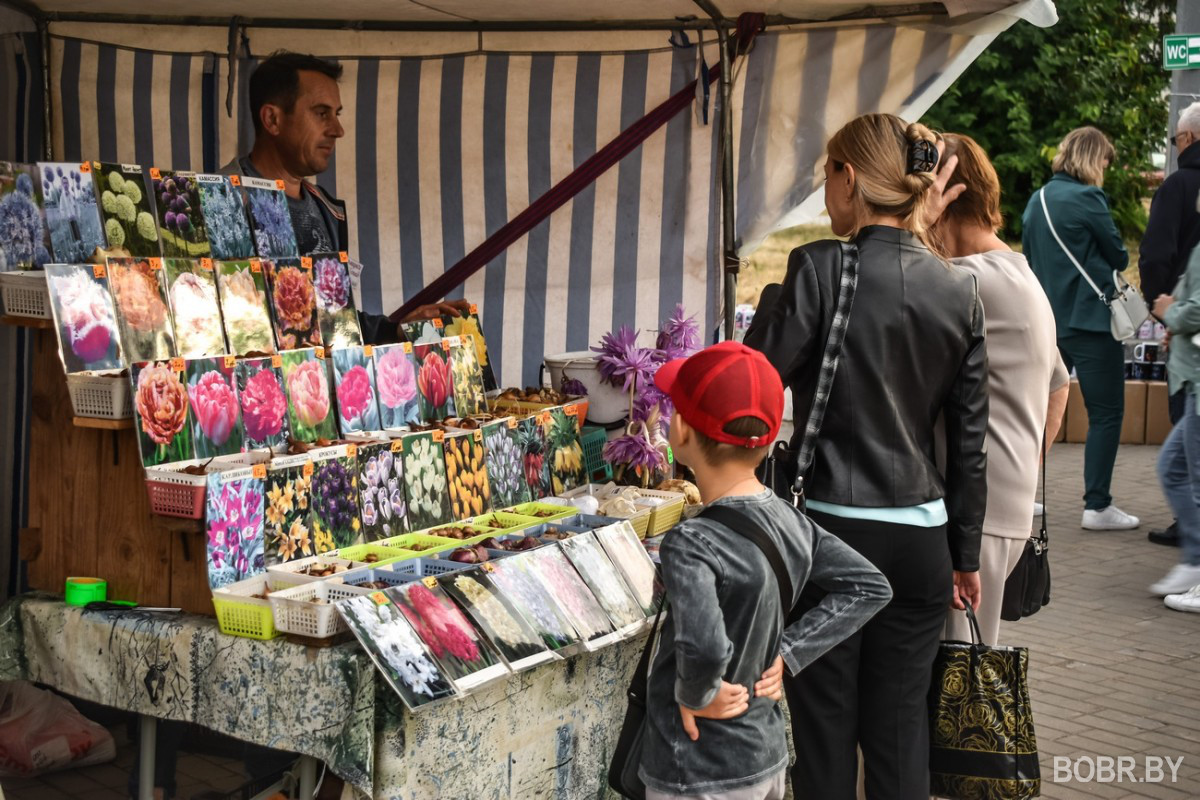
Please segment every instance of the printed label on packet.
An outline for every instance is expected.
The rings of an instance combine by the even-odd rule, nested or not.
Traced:
[[[445,437],[445,432],[441,430],[436,430],[432,432],[433,434],[433,441],[436,443],[440,443],[444,441]]]
[[[440,317],[435,317],[431,322],[434,328],[440,330],[444,327],[444,324]]]
[[[364,345],[363,349],[364,357],[369,358],[373,357],[373,345]]]
[[[478,308],[477,304],[473,303],[469,305],[469,313],[473,315],[478,314]]]
[[[152,270],[162,270],[163,268],[162,258],[152,257],[148,259],[148,260]]]
[[[374,601],[377,606],[382,606],[389,605],[391,601],[381,590],[370,594],[369,597]]]
[[[563,407],[563,411],[566,416],[573,417],[577,417],[579,413],[579,406],[576,404],[571,404]]]
[[[398,453],[402,451],[403,447],[402,440],[396,439],[391,442],[390,449],[392,453]]]
[[[317,359],[324,360],[325,356],[325,352],[324,347],[320,346],[314,347],[314,354]]]
[[[346,446],[346,456],[352,458],[356,458],[357,454],[357,445],[352,443]]]
[[[230,180],[231,184],[235,187],[241,187],[241,180],[239,175],[231,175]]]
[[[495,571],[495,565],[490,562],[486,562],[481,565],[481,567],[485,572],[492,573]]]
[[[311,257],[302,257],[300,259],[302,268],[307,271],[311,271],[313,267],[313,261]]]
[[[93,266],[94,278],[101,279],[106,277],[106,266],[102,264],[97,264]]]
[[[411,343],[407,341],[403,343],[403,349],[406,354],[413,354],[413,348]]]
[[[449,340],[443,339],[441,343],[441,347],[444,352],[449,352],[450,348],[451,348],[451,344]]]
[[[156,167],[151,167],[149,171],[150,177],[156,180],[161,179],[161,171]]]
[[[476,430],[474,433],[473,438],[476,443],[482,443],[483,439],[482,435],[482,431]]]
[[[260,479],[265,479],[267,474],[267,466],[264,462],[259,464],[255,464],[252,469],[252,477]]]
[[[236,356],[230,355],[225,355],[224,358],[224,367],[228,369],[233,369],[236,365]]]
[[[199,264],[202,269],[206,271],[213,271],[213,260],[210,258],[202,258],[199,260]]]
[[[348,263],[349,259],[348,252],[344,251],[339,251],[338,255],[340,263]]]
[[[551,416],[549,412],[541,412],[537,417],[538,422],[543,425],[549,424],[551,420]]]
[[[83,162],[79,167],[80,172],[86,174],[91,172],[92,168],[91,162]]]
[[[277,368],[281,368],[282,364],[282,358],[280,354],[273,354],[271,357],[271,363],[272,367]]]
[[[281,191],[285,189],[285,182],[282,180],[276,180],[275,183],[276,189]]]
[[[422,582],[423,582],[426,587],[430,589],[436,588],[437,584],[437,577],[429,576],[424,578]]]
[[[514,418],[509,418],[507,421],[507,426],[510,430],[517,428],[518,424],[517,420]]]
[[[309,477],[313,474],[314,468],[314,463],[310,460],[304,463],[302,467],[302,475],[305,477]]]
[[[172,357],[169,364],[171,370],[178,373],[184,372],[185,367],[185,362],[183,358],[179,357]]]

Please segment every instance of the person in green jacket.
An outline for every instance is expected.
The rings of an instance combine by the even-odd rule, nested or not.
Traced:
[[[1107,298],[1116,291],[1111,272],[1127,268],[1128,254],[1112,218],[1103,186],[1104,172],[1115,156],[1115,149],[1106,136],[1095,127],[1084,127],[1071,131],[1061,142],[1052,163],[1053,177],[1031,197],[1023,214],[1023,251],[1048,298],[1056,320],[1058,347],[1067,366],[1076,372],[1088,414],[1089,425],[1084,461],[1085,503],[1081,526],[1090,530],[1119,530],[1136,528],[1141,521],[1113,505],[1110,490],[1113,467],[1119,443],[1124,407],[1124,347],[1110,333],[1110,311],[1064,250],[1068,249]]]

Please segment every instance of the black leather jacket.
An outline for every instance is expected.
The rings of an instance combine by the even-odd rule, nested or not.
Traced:
[[[973,276],[944,264],[909,232],[886,226],[865,227],[854,240],[860,251],[859,279],[841,356],[806,489],[809,499],[860,507],[910,507],[944,497],[948,516],[948,536],[955,570],[977,571],[986,500],[987,363],[984,336],[984,315]],[[765,353],[793,392],[798,444],[811,403],[835,302],[840,273],[840,250],[836,241],[825,240],[805,245],[791,252],[784,284],[766,289],[744,343]],[[947,454],[944,481],[935,464],[934,423],[944,414]]]

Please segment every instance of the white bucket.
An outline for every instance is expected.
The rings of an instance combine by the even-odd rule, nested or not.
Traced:
[[[589,404],[588,420],[596,424],[605,425],[624,419],[628,415],[630,399],[626,393],[602,380],[596,355],[589,351],[576,351],[545,357],[545,364],[550,373],[552,386],[560,392],[564,377],[578,380],[586,387]]]

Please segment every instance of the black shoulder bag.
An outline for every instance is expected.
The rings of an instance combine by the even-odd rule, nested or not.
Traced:
[[[1046,466],[1044,456],[1042,468],[1042,510],[1040,531],[1026,541],[1021,557],[1005,582],[1000,618],[1007,621],[1017,621],[1035,613],[1050,602],[1051,579],[1048,552],[1045,481]],[[1045,453],[1045,435],[1043,434],[1042,447]]]
[[[662,615],[667,603],[664,598],[636,668],[627,694],[628,702],[627,710],[609,768],[608,785],[621,796],[633,800],[644,800],[645,787],[638,773],[641,761],[642,745],[646,724],[646,701],[649,667]],[[751,540],[763,553],[775,575],[780,594],[781,607],[786,622],[794,599],[793,587],[782,556],[772,540],[758,524],[742,513],[724,506],[710,506],[699,514],[727,527]]]

